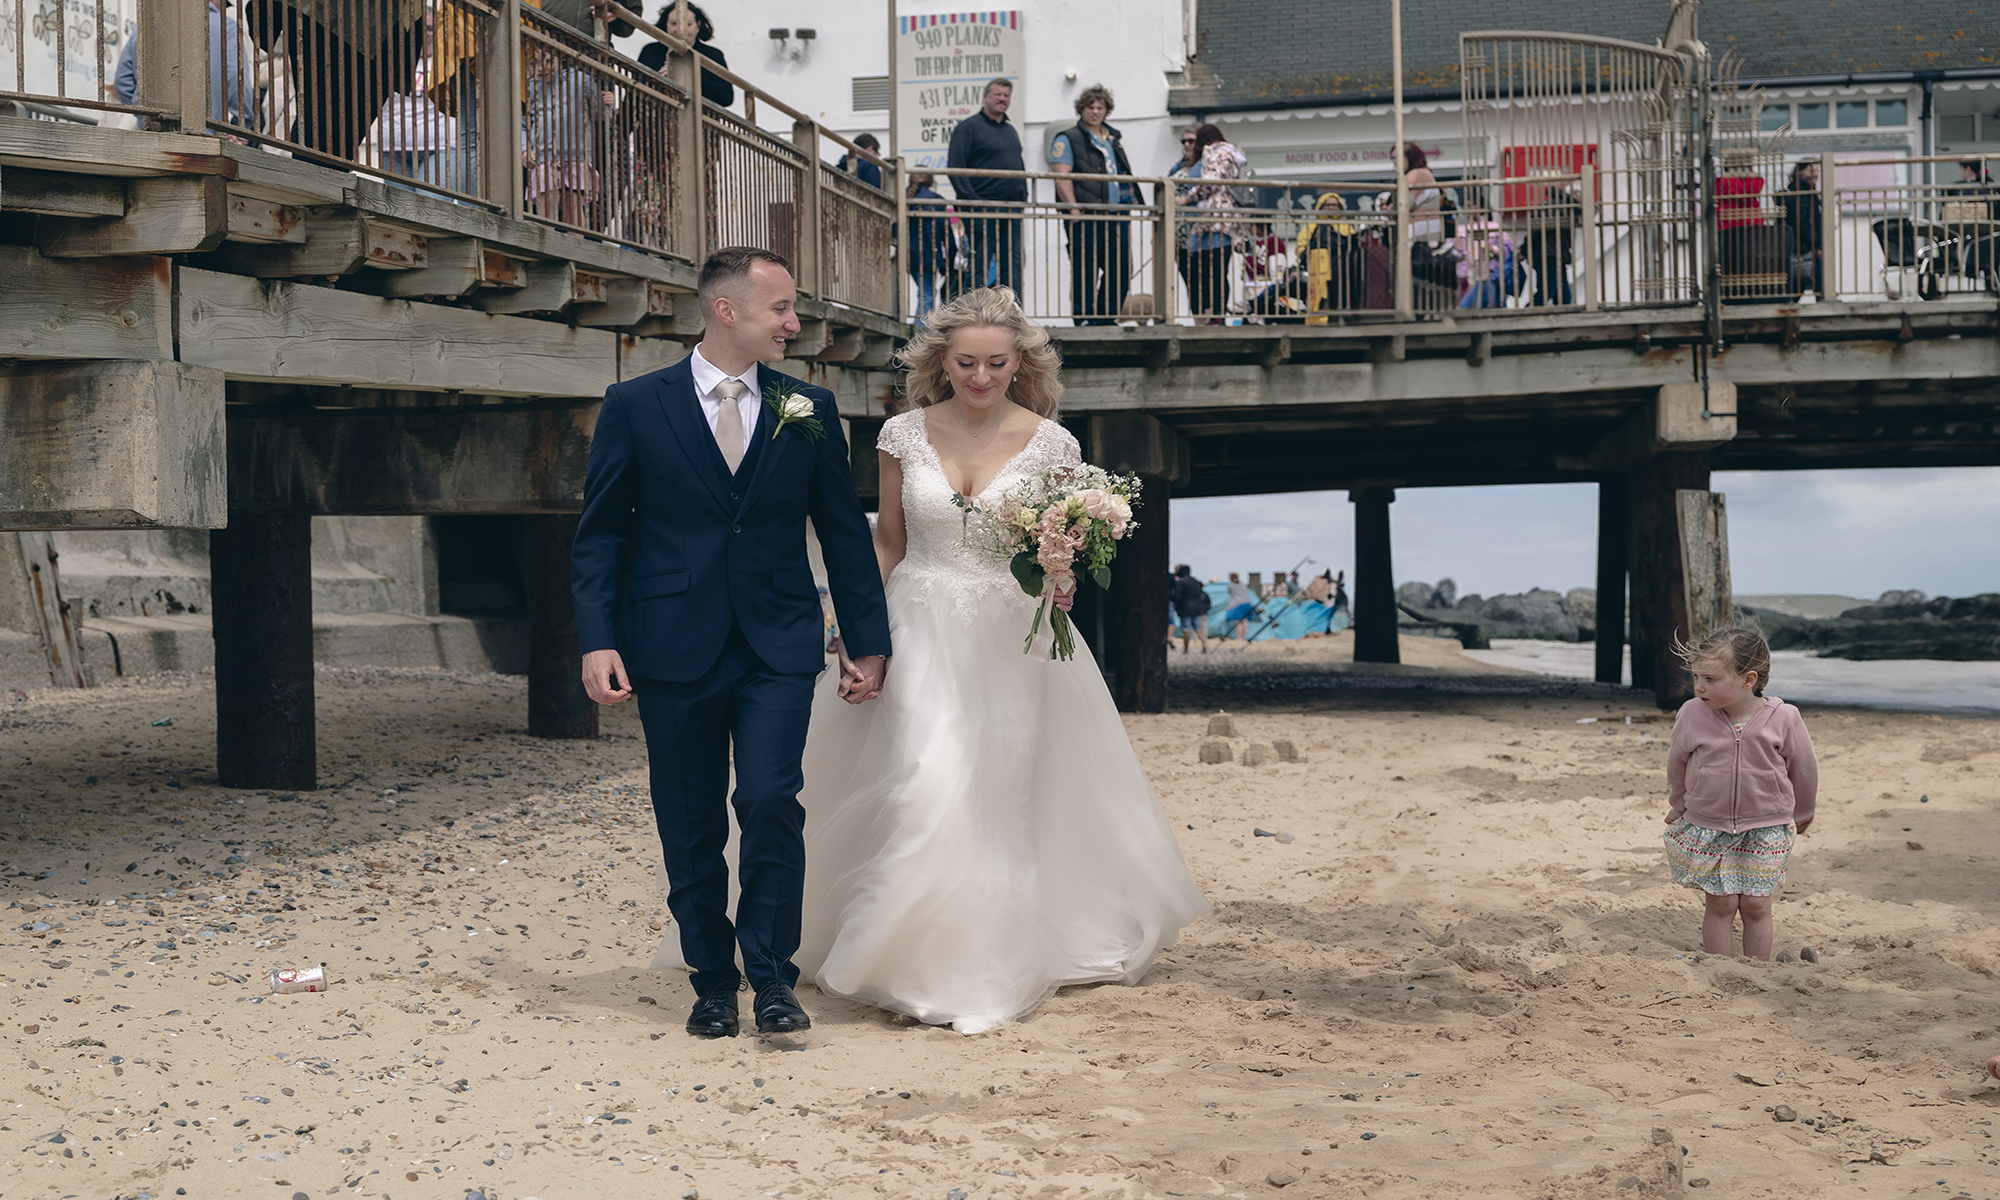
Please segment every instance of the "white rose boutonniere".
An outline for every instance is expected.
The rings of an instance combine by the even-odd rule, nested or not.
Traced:
[[[773,383],[764,390],[763,400],[772,410],[776,419],[773,440],[788,427],[795,427],[806,437],[815,443],[825,436],[824,426],[815,416],[816,406],[814,400],[795,389],[790,383]]]

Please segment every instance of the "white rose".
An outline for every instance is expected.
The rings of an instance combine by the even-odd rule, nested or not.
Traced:
[[[1114,493],[1109,495],[1110,504],[1113,510],[1113,515],[1110,519],[1121,525],[1129,523],[1132,515],[1132,509],[1130,504],[1125,498]]]
[[[787,420],[796,420],[812,418],[815,413],[815,402],[805,395],[793,395],[785,398],[781,407],[781,416]]]
[[[1021,507],[1014,512],[1011,519],[1017,525],[1024,530],[1032,529],[1039,524],[1040,518],[1039,514],[1027,507]]]
[[[1102,489],[1092,488],[1078,492],[1075,497],[1083,506],[1086,513],[1094,519],[1111,520],[1115,511],[1113,503],[1114,496]]]

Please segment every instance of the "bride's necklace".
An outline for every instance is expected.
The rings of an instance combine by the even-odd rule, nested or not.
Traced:
[[[1000,420],[996,418],[984,427],[975,431],[970,425],[966,423],[956,410],[948,410],[954,422],[972,438],[976,441],[999,424]]]

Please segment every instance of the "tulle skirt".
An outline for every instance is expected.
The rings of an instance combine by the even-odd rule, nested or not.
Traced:
[[[838,699],[833,671],[820,683],[805,755],[807,868],[799,968],[822,990],[970,1033],[1022,1018],[1063,985],[1142,979],[1157,952],[1211,908],[1190,877],[1166,816],[1139,765],[1097,666],[1079,635],[1077,657],[1066,663],[1048,659],[1046,630],[1031,655],[1021,649],[1035,604],[1010,584],[966,599],[927,589],[920,573],[898,569],[886,589],[895,651],[881,698],[856,707]]]

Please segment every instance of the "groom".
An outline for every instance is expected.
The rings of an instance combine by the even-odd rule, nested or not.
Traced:
[[[815,680],[824,665],[822,615],[804,541],[808,517],[819,537],[846,650],[854,656],[839,693],[852,704],[874,697],[881,685],[891,644],[885,602],[869,526],[852,488],[847,451],[832,393],[771,370],[800,328],[787,260],[765,249],[718,249],[704,264],[697,287],[706,325],[701,343],[679,364],[607,389],[595,430],[571,562],[584,685],[594,701],[613,705],[637,696],[650,759],[652,799],[670,885],[669,902],[698,997],[686,1029],[703,1038],[737,1035],[738,948],[755,995],[754,1014],[759,1033],[790,1033],[811,1027],[794,994],[804,872],[802,759]],[[733,925],[728,911],[726,791],[734,746],[740,895]],[[811,418],[783,417],[767,396],[792,410]]]

